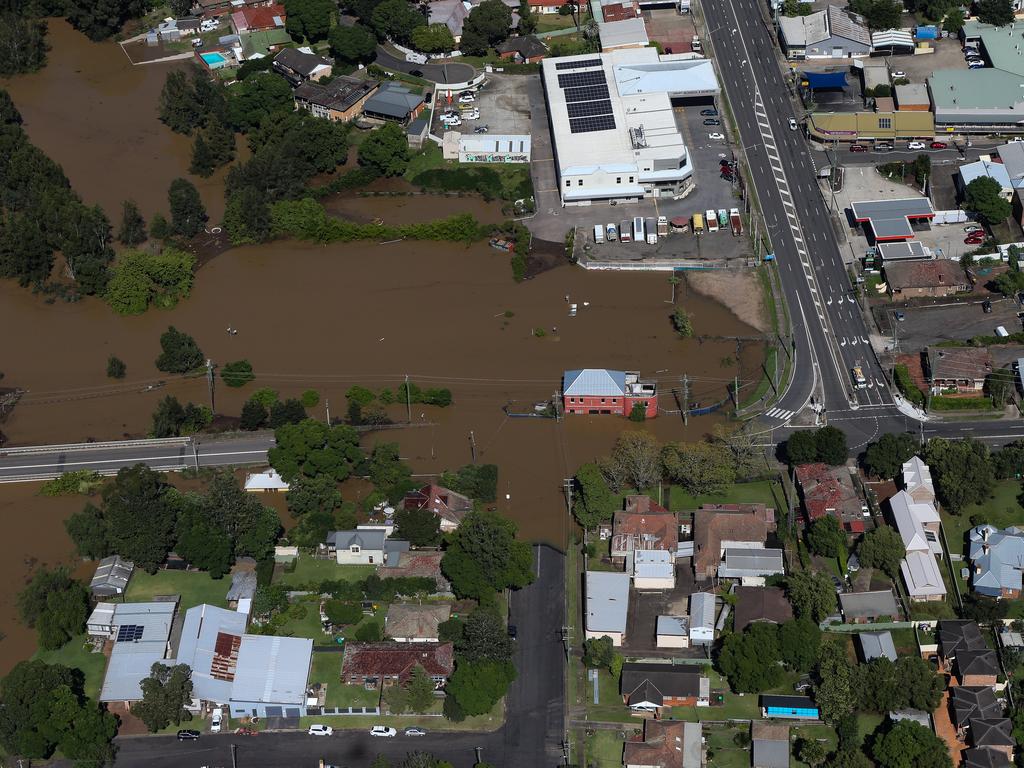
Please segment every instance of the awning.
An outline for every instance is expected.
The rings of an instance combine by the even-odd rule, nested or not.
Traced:
[[[812,90],[818,89],[843,88],[846,86],[846,72],[803,72],[802,75]]]

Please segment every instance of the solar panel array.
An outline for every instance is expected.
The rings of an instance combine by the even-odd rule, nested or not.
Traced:
[[[142,639],[144,632],[144,626],[134,625],[129,624],[120,626],[116,637],[116,642],[132,642]]]
[[[579,69],[589,67],[598,66],[602,63],[600,59],[584,59],[586,60],[581,60],[566,62],[558,62],[555,66],[557,70]]]
[[[579,72],[569,72],[558,75],[558,83],[564,94],[571,133],[575,134],[609,130],[614,130],[616,126],[609,89],[604,70],[599,69]],[[600,66],[602,62],[599,58],[575,62],[562,62],[568,66],[556,65],[557,69],[580,69],[584,67]]]

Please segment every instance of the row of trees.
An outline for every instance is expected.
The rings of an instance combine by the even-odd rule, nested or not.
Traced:
[[[96,559],[115,553],[133,561],[139,568],[154,573],[172,549],[192,565],[218,578],[227,573],[237,557],[251,557],[261,561],[270,555],[281,529],[277,514],[241,489],[229,471],[216,473],[204,493],[179,491],[168,484],[163,476],[140,464],[119,471],[115,479],[102,489],[100,506],[89,503],[65,522],[66,529],[81,556]]]
[[[706,440],[695,443],[674,442],[660,445],[652,435],[641,431],[623,432],[617,440],[610,455],[580,467],[575,476],[575,498],[572,512],[583,528],[594,529],[599,523],[609,520],[616,509],[616,494],[625,489],[647,490],[663,480],[677,484],[692,495],[717,493],[734,482],[752,479],[761,473],[763,458],[750,433],[744,429],[731,430],[717,425],[712,435]]]
[[[829,425],[815,430],[799,430],[792,433],[785,443],[785,451],[786,459],[791,466],[820,462],[835,466],[846,463],[848,453],[847,440],[844,431]]]

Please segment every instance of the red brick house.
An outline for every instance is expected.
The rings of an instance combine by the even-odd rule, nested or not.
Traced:
[[[703,581],[716,577],[726,549],[733,547],[759,547],[764,545],[769,533],[776,531],[775,510],[762,504],[728,504],[724,505],[704,505],[693,514],[693,566],[696,580]]]
[[[547,56],[549,51],[547,46],[534,35],[525,35],[511,38],[497,45],[496,50],[501,58],[516,63],[537,63]]]
[[[265,6],[245,7],[231,14],[231,25],[237,34],[248,32],[285,28],[286,13],[283,5],[273,4]]]
[[[671,552],[674,556],[678,547],[679,535],[677,516],[644,495],[626,496],[624,503],[624,510],[614,513],[610,549],[610,553],[614,563],[622,565],[630,553],[639,550],[663,550]]]
[[[438,485],[430,484],[408,493],[404,498],[402,503],[405,510],[413,510],[429,509],[440,518],[440,531],[445,532],[454,531],[462,521],[466,514],[473,509],[473,501],[465,496]]]
[[[862,533],[864,529],[862,506],[862,502],[855,488],[848,468],[844,466],[834,467],[821,463],[813,463],[797,466],[795,470],[798,485],[803,499],[805,514],[809,523],[828,515],[834,516],[848,533]]]
[[[698,672],[691,671],[694,667],[661,663],[624,663],[620,679],[623,702],[629,706],[632,714],[659,718],[664,707],[687,706],[708,706],[710,693],[709,680]]]
[[[435,687],[440,689],[452,673],[454,666],[452,643],[370,643],[350,642],[345,645],[341,668],[341,681],[346,684],[361,685],[369,689],[408,683],[413,670],[419,664],[435,682]]]
[[[612,414],[629,417],[635,404],[644,407],[646,418],[654,418],[658,413],[657,384],[655,380],[641,380],[638,372],[627,372],[604,369],[579,369],[565,371],[563,378],[563,406],[566,413],[577,414]]]

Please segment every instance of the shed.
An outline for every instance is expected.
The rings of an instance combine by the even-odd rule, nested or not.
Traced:
[[[863,632],[858,635],[863,661],[868,662],[877,658],[887,658],[894,662],[898,659],[892,636],[888,630],[883,632]]]
[[[690,613],[690,644],[709,645],[714,642],[715,598],[714,593],[698,592],[690,595],[689,609]]]
[[[103,598],[123,595],[133,572],[134,565],[131,561],[125,560],[115,554],[102,559],[99,563],[90,584],[90,591],[94,596]]]
[[[789,768],[790,756],[789,725],[773,723],[754,720],[751,724],[752,754],[752,768]]]
[[[656,644],[658,648],[684,648],[689,647],[689,618],[685,616],[677,616],[659,615],[656,621]]]

